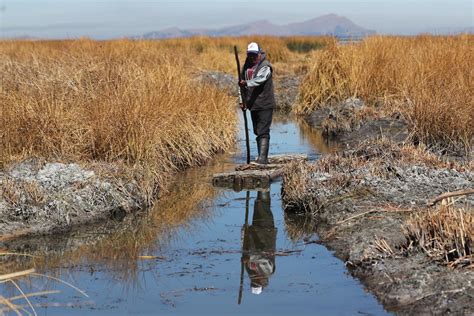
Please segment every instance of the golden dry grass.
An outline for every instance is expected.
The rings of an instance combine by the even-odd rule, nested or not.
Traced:
[[[257,42],[260,46],[267,54],[269,59],[275,68],[277,75],[299,73],[307,69],[307,64],[311,55],[316,51],[336,42],[335,38],[321,36],[319,37],[283,37],[261,36],[245,36],[241,37],[221,37],[217,38],[201,37],[195,37],[187,39],[169,39],[155,42],[163,48],[172,53],[186,58],[187,62],[195,68],[201,70],[210,70],[219,71],[236,74],[236,67],[233,46],[238,47],[242,65],[244,60],[246,47],[251,42]]]
[[[474,256],[473,251],[474,247],[473,243],[474,239],[474,218],[472,212],[469,208],[455,207],[447,203],[435,209],[430,209],[418,212],[412,215],[407,221],[404,226],[404,231],[409,243],[408,248],[417,247],[421,249],[430,257],[435,260],[443,261],[453,267],[464,266],[474,268]]]
[[[32,156],[83,162],[102,161],[125,165],[132,168],[131,174],[140,174],[140,178],[150,180],[151,186],[163,188],[169,174],[187,166],[199,164],[211,157],[213,153],[227,149],[234,139],[236,125],[234,100],[214,87],[201,85],[192,80],[195,72],[209,70],[235,73],[234,44],[243,54],[249,41],[257,41],[268,53],[273,63],[281,66],[280,74],[302,71],[304,62],[313,49],[319,49],[334,40],[326,37],[315,38],[307,37],[283,38],[259,36],[261,37],[172,39],[159,41],[137,41],[123,40],[99,42],[86,39],[66,41],[3,41],[0,47],[0,71],[2,75],[0,89],[0,100],[2,107],[0,134],[2,141],[1,146],[0,169],[13,161]]]
[[[0,92],[0,102],[2,106],[2,120],[0,130],[2,140],[0,165],[4,167],[13,160],[32,156],[77,161],[102,161],[120,163],[133,167],[158,187],[162,187],[170,173],[187,166],[199,164],[208,159],[216,152],[227,149],[234,139],[236,123],[233,99],[213,87],[199,85],[191,80],[190,71],[185,59],[170,53],[161,47],[163,43],[123,41],[101,42],[79,40],[75,41],[41,42],[3,42],[0,48],[0,70],[2,77]]]
[[[474,35],[460,35],[447,37],[434,36],[400,37],[377,36],[368,38],[358,44],[345,46],[329,45],[327,49],[313,55],[312,67],[303,81],[300,90],[299,105],[293,110],[299,114],[306,114],[322,106],[328,106],[351,97],[362,98],[368,105],[377,107],[379,111],[399,111],[409,123],[411,131],[416,139],[430,145],[436,144],[469,152],[472,147],[472,140],[474,136],[474,98],[472,92],[474,88],[473,74],[474,64]]]

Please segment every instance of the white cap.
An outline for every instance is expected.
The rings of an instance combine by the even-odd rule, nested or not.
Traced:
[[[262,287],[260,286],[258,287],[253,287],[251,288],[252,294],[254,294],[258,295],[262,293]]]
[[[248,53],[259,53],[260,51],[258,44],[254,42],[253,42],[249,44],[247,50]]]

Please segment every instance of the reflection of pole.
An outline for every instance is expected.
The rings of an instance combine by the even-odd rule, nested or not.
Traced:
[[[241,303],[243,290],[244,270],[244,249],[245,237],[248,224],[249,208],[250,191],[247,191],[246,195],[245,216],[245,223],[242,229],[241,238],[242,246],[241,267],[240,284],[238,300],[238,304],[240,305]]]

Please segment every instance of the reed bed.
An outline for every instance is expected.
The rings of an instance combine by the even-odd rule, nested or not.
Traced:
[[[430,145],[436,145],[447,148],[461,149],[466,152],[471,151],[474,134],[474,99],[472,93],[474,89],[473,77],[474,61],[474,35],[460,35],[446,37],[434,36],[400,37],[377,36],[368,38],[357,44],[344,46],[332,44],[322,51],[313,55],[311,68],[300,86],[299,104],[293,111],[298,114],[308,114],[320,107],[331,106],[352,97],[361,98],[366,104],[375,108],[380,112],[400,112],[408,122],[414,139]]]
[[[202,163],[208,159],[216,152],[225,150],[233,143],[236,125],[234,100],[214,87],[201,85],[192,81],[186,59],[163,48],[160,42],[121,41],[101,42],[86,40],[71,41],[29,42],[7,41],[0,45],[0,70],[2,74],[0,92],[2,111],[0,134],[2,139],[0,167],[4,167],[12,161],[27,157],[36,156],[48,159],[86,162],[99,161],[123,164],[132,168],[149,184],[158,188],[164,187],[170,174],[185,167]]]
[[[162,40],[158,42],[161,47],[180,56],[186,56],[188,63],[193,65],[197,69],[219,71],[234,74],[236,73],[236,68],[234,54],[234,46],[237,46],[241,59],[241,63],[243,63],[247,46],[251,42],[257,42],[260,46],[267,54],[269,59],[277,70],[275,74],[292,74],[306,70],[309,56],[316,51],[336,42],[334,38],[325,36],[315,37],[304,36],[290,37],[256,36],[228,37],[222,37],[214,38],[197,36],[187,39],[172,39]]]
[[[404,231],[407,238],[408,248],[417,247],[427,254],[432,259],[443,262],[451,267],[465,267],[474,268],[474,255],[473,251],[474,247],[473,243],[474,239],[474,218],[471,210],[467,208],[453,206],[452,203],[445,203],[436,209],[428,209],[412,215],[407,221],[404,226]]]
[[[164,187],[170,174],[186,167],[203,163],[216,152],[226,150],[233,142],[236,129],[235,100],[216,88],[193,81],[194,72],[209,70],[236,73],[232,46],[237,45],[242,56],[249,41],[257,41],[269,55],[270,60],[281,67],[281,74],[302,71],[305,59],[314,51],[328,45],[335,40],[328,37],[297,37],[293,38],[258,36],[257,37],[221,38],[195,37],[188,39],[173,39],[157,41],[139,41],[123,40],[99,42],[86,39],[65,41],[4,41],[0,47],[0,69],[1,73],[0,100],[2,104],[0,169],[12,162],[34,156],[47,159],[80,162],[111,162],[132,168],[129,173],[140,179],[149,195]]]

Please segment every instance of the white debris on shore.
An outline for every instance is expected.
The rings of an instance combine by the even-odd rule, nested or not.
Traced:
[[[112,213],[119,209],[125,212],[131,212],[143,207],[144,199],[139,192],[137,184],[133,181],[124,183],[119,177],[101,177],[96,171],[87,169],[75,163],[44,162],[37,159],[29,159],[14,165],[0,174],[0,186],[2,193],[0,197],[0,230],[3,236],[50,232],[54,230],[66,230],[71,226],[90,222],[109,217]]]

